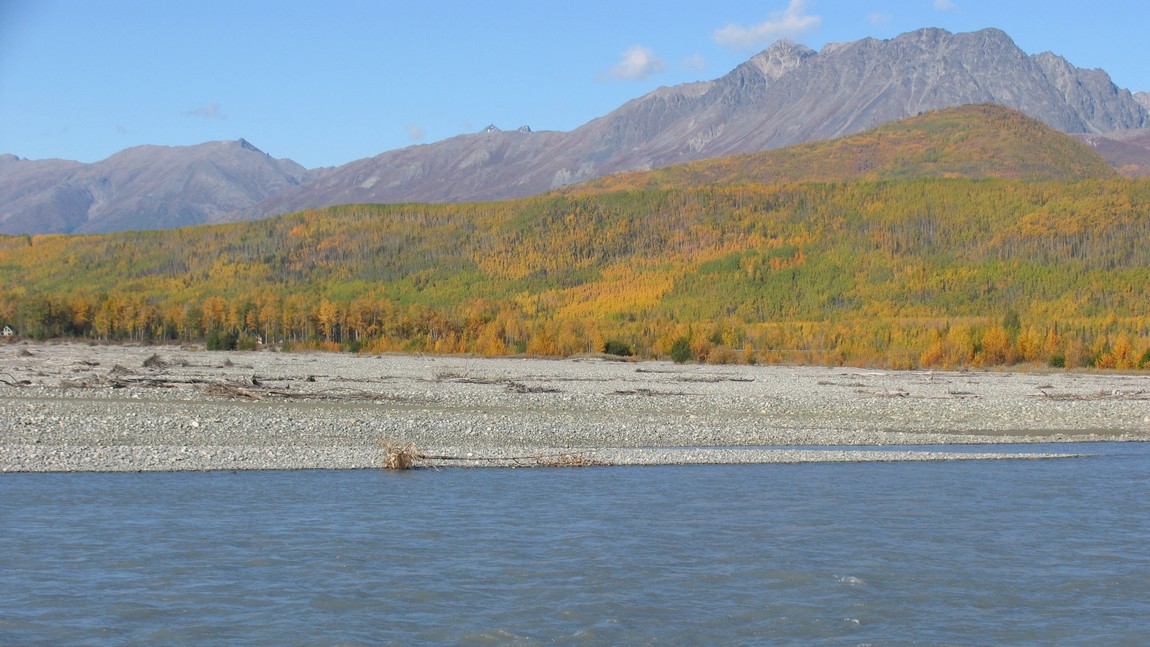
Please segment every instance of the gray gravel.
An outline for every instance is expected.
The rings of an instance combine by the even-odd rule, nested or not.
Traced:
[[[846,368],[709,366],[583,358],[570,360],[494,359],[258,352],[217,353],[189,347],[95,346],[71,343],[0,345],[0,471],[126,471],[244,469],[379,468],[385,459],[381,441],[413,445],[428,458],[416,463],[425,466],[502,466],[575,463],[642,464],[881,461],[1052,457],[1076,454],[1072,446],[1063,454],[1032,453],[1006,444],[1150,440],[1150,375],[1109,373],[999,372],[896,372]],[[939,450],[905,445],[997,445],[992,451]]]

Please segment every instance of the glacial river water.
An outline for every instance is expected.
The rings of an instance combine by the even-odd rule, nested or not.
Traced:
[[[1096,453],[1096,457],[1052,460],[545,469],[68,474],[0,475],[0,645],[249,644],[286,645],[427,644],[978,644],[1139,645],[1150,633],[1150,443],[1036,446],[1033,450]]]

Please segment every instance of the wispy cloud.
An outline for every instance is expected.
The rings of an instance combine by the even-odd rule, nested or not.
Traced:
[[[644,80],[650,76],[666,70],[666,64],[656,56],[651,49],[640,45],[635,45],[623,52],[621,61],[610,69],[610,75],[617,79],[633,81]]]
[[[408,137],[411,141],[416,142],[422,141],[426,135],[425,129],[415,123],[409,123],[405,125],[405,130]]]
[[[868,19],[871,25],[883,25],[891,22],[892,18],[890,14],[876,12],[869,14]]]
[[[225,120],[229,117],[222,112],[222,106],[218,103],[210,103],[203,106],[185,112],[185,115],[189,117],[207,119],[216,119]]]
[[[934,0],[933,4],[936,11],[950,11],[956,9],[957,5],[951,0]]]
[[[700,53],[696,53],[684,59],[683,66],[688,70],[705,70],[707,65],[705,59]]]
[[[821,25],[821,16],[806,14],[806,0],[790,0],[787,9],[773,12],[767,21],[746,27],[741,25],[731,24],[714,32],[712,38],[721,45],[741,49],[748,49],[761,46],[782,38],[799,36]]]

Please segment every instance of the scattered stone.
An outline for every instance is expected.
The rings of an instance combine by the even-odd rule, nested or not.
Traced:
[[[1150,374],[1040,372],[916,373],[866,371],[847,368],[677,365],[666,362],[619,363],[595,361],[254,352],[213,353],[184,349],[192,360],[166,360],[164,370],[131,371],[162,354],[150,347],[45,343],[34,346],[35,363],[0,355],[0,382],[21,388],[0,387],[0,471],[212,470],[217,469],[379,469],[385,464],[383,439],[420,448],[415,467],[741,463],[748,462],[954,460],[1051,457],[1019,451],[1012,443],[1150,440],[1146,401],[1150,391]],[[936,451],[907,445],[986,445],[987,451]]]

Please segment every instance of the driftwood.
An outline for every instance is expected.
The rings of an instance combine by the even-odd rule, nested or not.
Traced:
[[[436,382],[442,382],[447,381],[465,384],[494,385],[504,385],[507,392],[522,394],[545,393],[557,393],[561,390],[550,386],[532,386],[503,377],[474,377],[453,372],[441,372],[436,375]]]
[[[693,383],[754,382],[756,378],[744,376],[724,375],[693,375],[687,374],[680,370],[654,369],[640,367],[635,369],[635,373],[664,374],[677,376],[677,379],[669,380],[674,382]]]
[[[828,380],[820,380],[815,383],[819,386],[833,386],[850,388],[863,389],[868,385],[858,381],[852,382],[839,382]]]
[[[19,380],[8,373],[0,374],[0,382],[1,382],[9,386],[17,387],[30,385],[32,381],[26,380]]]
[[[241,387],[223,382],[217,382],[210,384],[204,388],[203,392],[208,395],[238,398],[245,398],[257,401],[263,400],[263,398]]]
[[[629,389],[612,391],[607,395],[626,396],[643,396],[647,397],[666,396],[682,396],[695,395],[683,392],[667,392],[646,388],[638,388],[636,389]]]
[[[297,400],[360,401],[394,401],[405,402],[409,399],[369,391],[359,390],[351,391],[330,389],[321,391],[291,391],[264,387],[261,382],[253,377],[250,381],[240,383],[216,381],[208,383],[204,390],[207,395],[244,398],[255,400],[262,400],[266,398],[277,398]]]
[[[227,379],[200,377],[179,377],[162,373],[142,374],[120,365],[115,365],[106,375],[94,376],[76,380],[61,380],[58,385],[69,388],[88,388],[109,387],[115,389],[122,389],[131,387],[169,389],[191,386],[198,387],[204,395],[258,401],[271,398],[302,400],[358,401],[407,401],[407,399],[365,390],[355,390],[331,389],[319,391],[294,391],[289,388],[271,388],[255,374],[247,378]],[[0,382],[15,386],[30,384],[30,382],[8,382],[0,378]],[[158,369],[162,360],[149,361],[149,368]],[[316,382],[311,375],[299,381]],[[177,362],[167,365],[181,365]]]
[[[404,470],[417,468],[420,461],[439,461],[482,462],[508,464],[518,467],[585,467],[610,465],[582,454],[571,454],[563,453],[547,455],[537,454],[530,456],[493,457],[469,456],[430,455],[420,451],[413,441],[400,445],[388,439],[380,441],[384,452],[384,469]]]
[[[546,386],[530,386],[522,383],[506,380],[506,391],[510,393],[528,394],[531,393],[557,393],[561,391],[558,388]]]
[[[1108,391],[1101,391],[1090,394],[1066,393],[1051,393],[1044,389],[1051,387],[1039,387],[1039,391],[1030,397],[1042,398],[1060,401],[1100,401],[1111,400],[1134,401],[1150,400],[1150,391],[1140,390],[1128,390],[1116,389]]]

